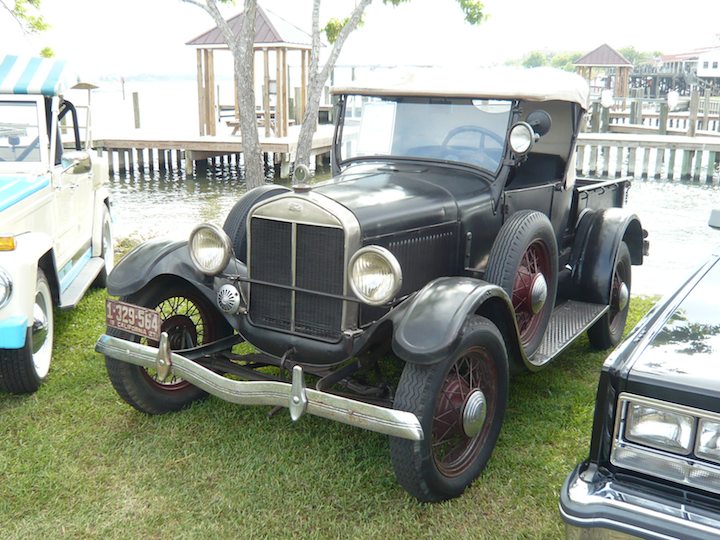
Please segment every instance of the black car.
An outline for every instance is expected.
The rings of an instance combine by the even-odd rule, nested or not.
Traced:
[[[604,364],[599,384],[589,457],[570,474],[563,485],[560,501],[561,516],[566,521],[567,538],[617,538],[621,537],[697,539],[720,538],[720,369],[718,351],[720,347],[720,248],[676,290],[656,305]],[[715,218],[720,226],[720,212]]]
[[[580,76],[552,70],[535,71],[462,73],[462,82],[442,75],[390,85],[334,89],[338,110],[332,156],[334,179],[317,185],[263,186],[247,192],[230,212],[222,228],[209,223],[196,227],[187,242],[156,241],[140,245],[119,263],[109,278],[108,291],[122,299],[107,302],[108,333],[100,338],[95,350],[105,354],[109,376],[120,397],[139,410],[155,414],[176,410],[209,393],[234,402],[288,407],[294,420],[306,412],[390,435],[391,454],[399,482],[418,499],[432,501],[458,496],[481,471],[492,453],[506,410],[509,372],[541,369],[586,329],[595,347],[616,345],[623,332],[630,298],[631,264],[641,264],[647,243],[638,218],[622,208],[629,182],[575,178],[575,146],[589,94],[587,84]],[[233,347],[245,340],[258,352],[239,354]]]

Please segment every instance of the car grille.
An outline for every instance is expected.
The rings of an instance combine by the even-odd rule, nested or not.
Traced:
[[[344,291],[344,231],[339,228],[302,224],[252,217],[250,229],[251,247],[249,267],[251,277],[249,314],[253,324],[328,341],[339,341],[342,330],[343,301],[317,293],[342,296]]]

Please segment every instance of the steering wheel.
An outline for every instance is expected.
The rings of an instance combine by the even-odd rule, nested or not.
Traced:
[[[32,150],[36,148],[39,144],[39,136],[38,136],[24,149],[18,157],[17,155],[17,161],[24,161],[27,156],[29,155]]]
[[[463,133],[476,133],[481,135],[478,147],[482,150],[485,146],[485,137],[487,137],[498,143],[501,148],[504,144],[503,139],[497,134],[486,128],[475,125],[464,125],[452,129],[448,133],[443,141],[442,146],[447,147],[453,138]]]

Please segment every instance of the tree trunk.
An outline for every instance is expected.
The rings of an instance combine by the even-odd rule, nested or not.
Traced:
[[[311,54],[309,85],[306,107],[298,143],[295,165],[302,164],[309,165],[313,137],[316,131],[319,107],[323,88],[348,36],[358,25],[365,9],[373,0],[361,0],[356,6],[334,42],[333,48],[327,61],[320,71],[319,66],[320,41],[319,18],[319,8],[320,0],[315,0],[313,7],[313,44]]]
[[[265,183],[264,167],[257,126],[255,107],[254,80],[254,47],[256,10],[257,0],[244,0],[244,15],[242,27],[236,36],[227,22],[221,15],[217,6],[217,0],[181,0],[187,3],[195,5],[205,10],[214,20],[220,30],[227,45],[233,56],[237,94],[242,150],[245,167],[245,177],[247,190]]]

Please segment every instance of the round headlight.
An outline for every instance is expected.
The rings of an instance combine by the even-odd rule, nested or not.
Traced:
[[[0,308],[4,307],[9,301],[11,297],[13,287],[11,278],[8,272],[4,269],[0,267]]]
[[[377,306],[385,304],[393,298],[400,289],[402,282],[402,274],[400,266],[396,258],[387,249],[377,246],[369,246],[359,250],[352,258],[349,265],[350,284],[353,291],[364,303]]]
[[[513,126],[510,132],[509,140],[510,146],[514,153],[519,154],[524,154],[528,152],[535,141],[535,134],[531,126],[525,122],[519,122]]]
[[[205,274],[210,275],[216,275],[223,271],[229,262],[232,251],[230,238],[227,235],[220,227],[210,224],[201,224],[194,228],[189,237],[189,246],[191,258],[196,267]]]

